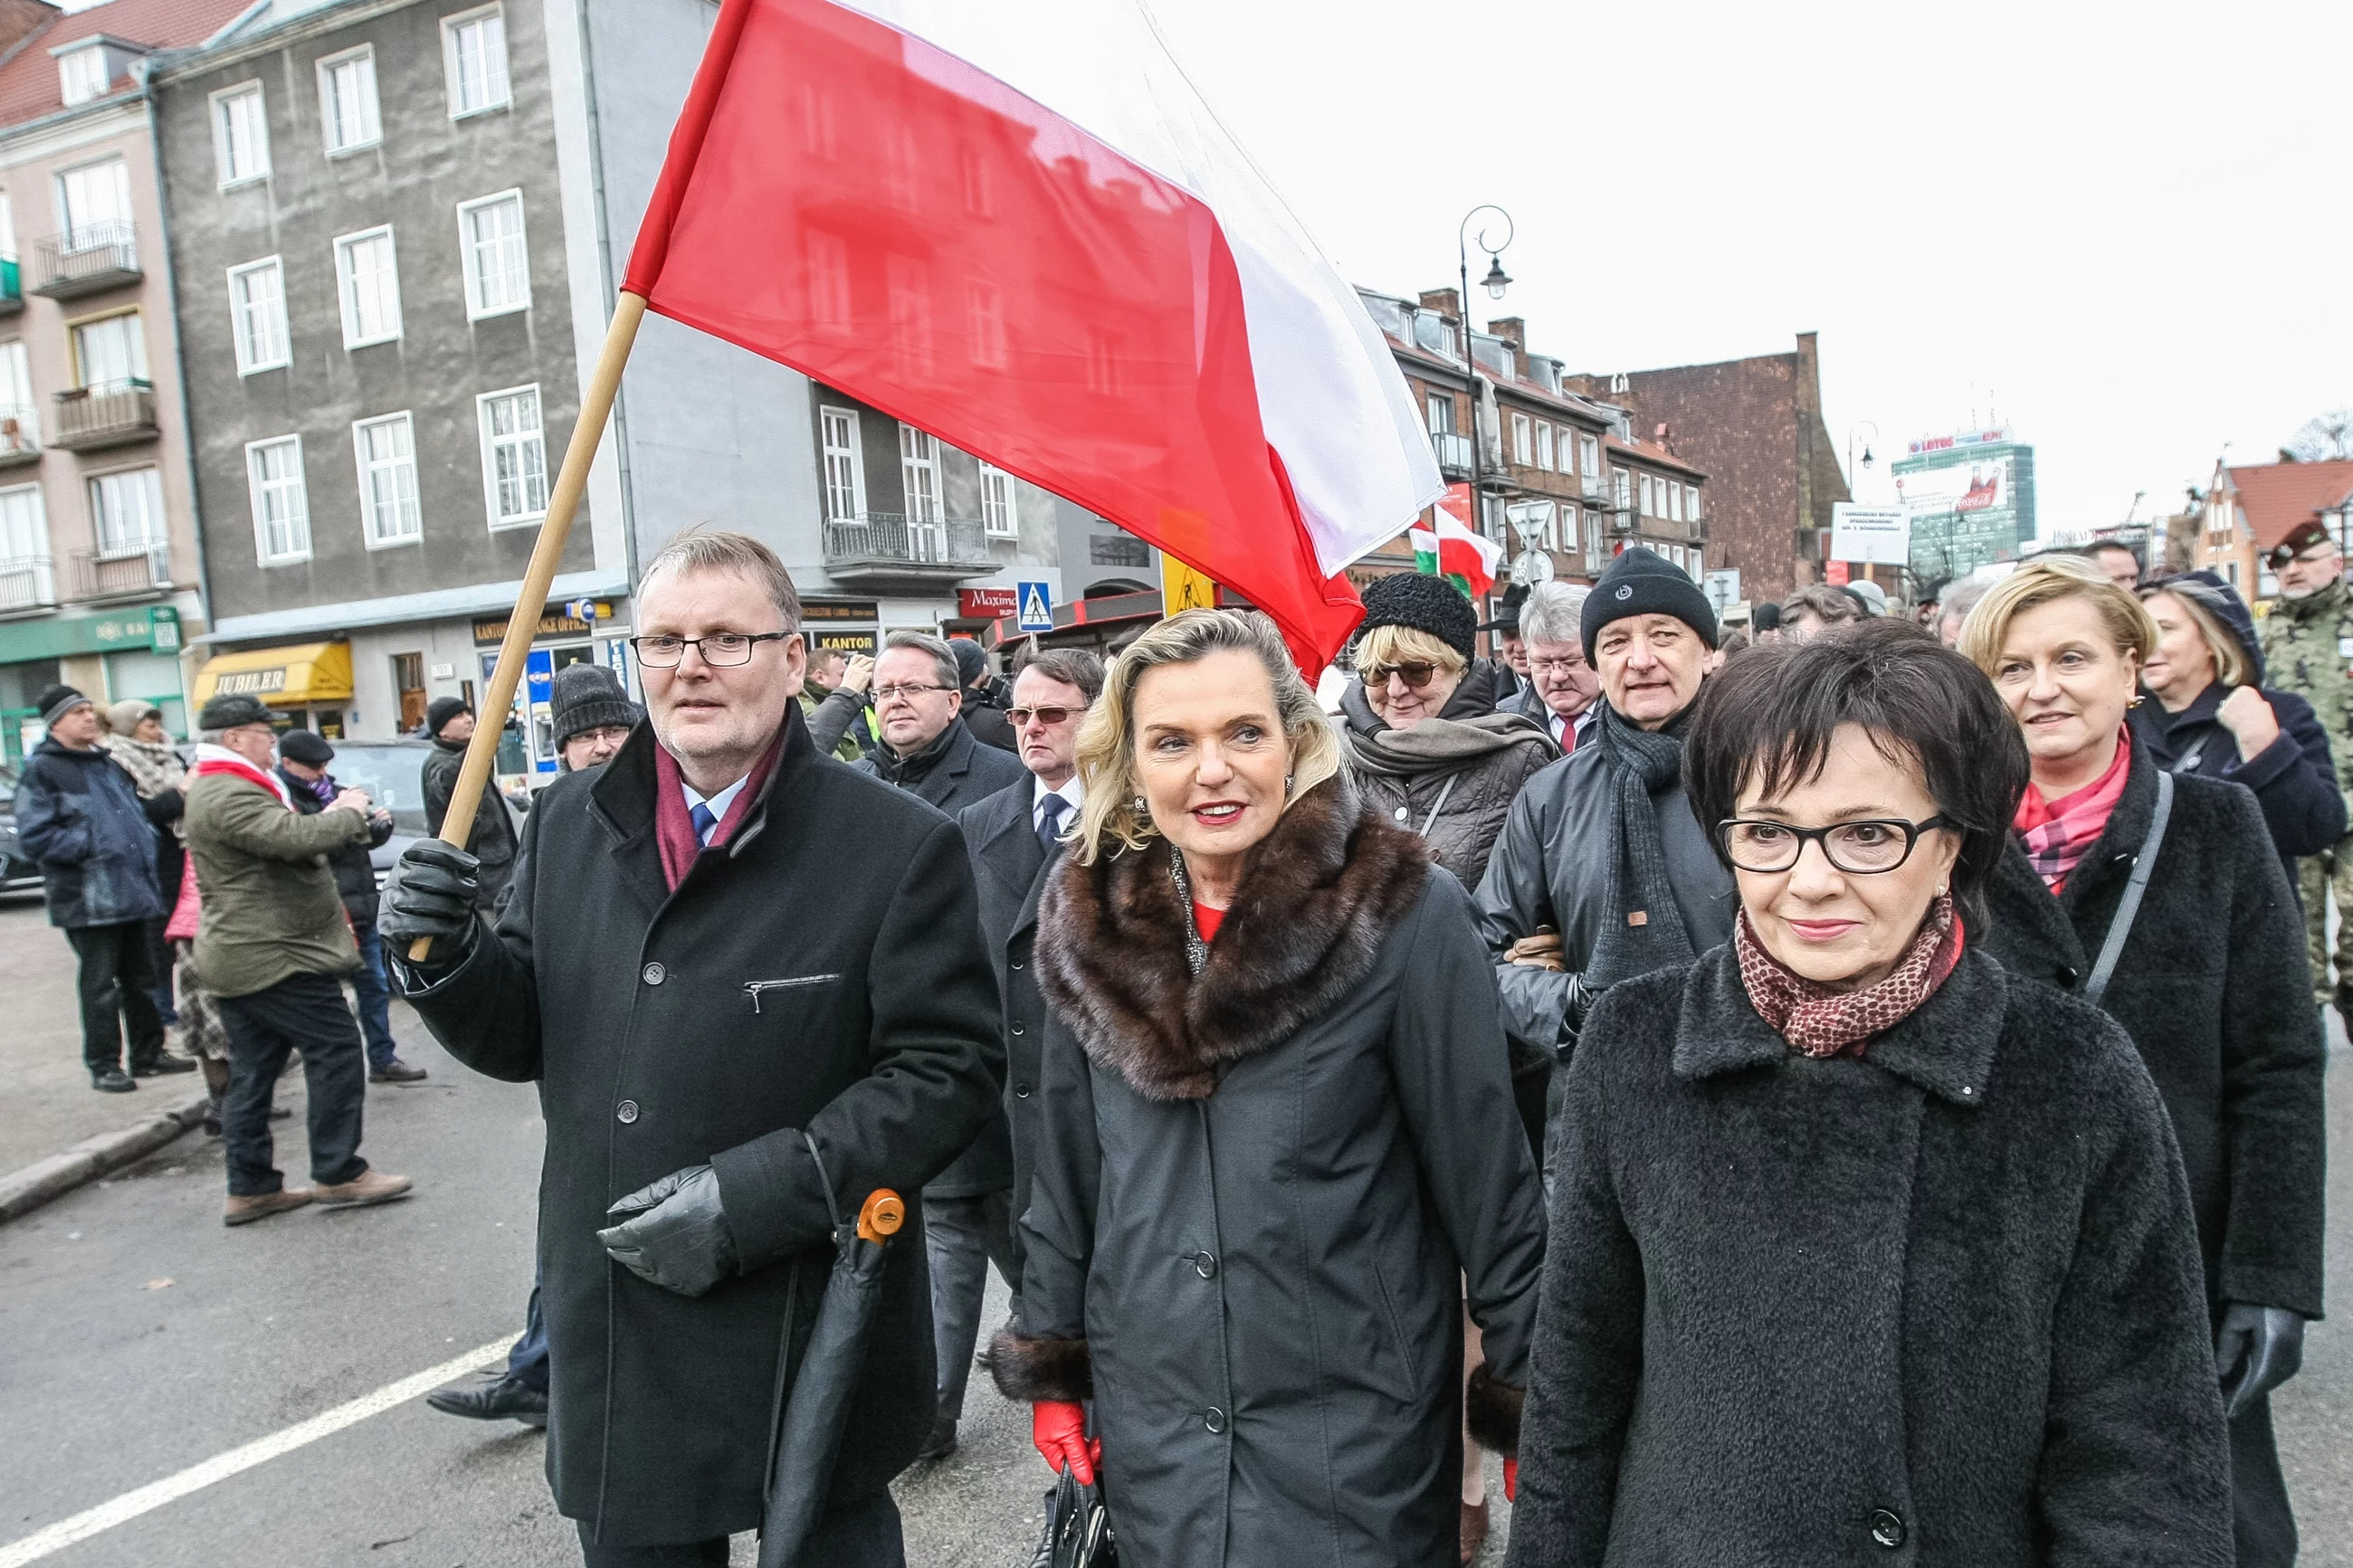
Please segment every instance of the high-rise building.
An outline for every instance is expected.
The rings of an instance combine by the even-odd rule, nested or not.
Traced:
[[[2015,440],[2008,426],[1993,426],[1912,440],[1906,455],[1892,463],[1890,471],[1901,499],[1911,513],[1911,565],[1924,584],[1940,584],[1997,561],[2013,559],[2036,534],[2033,447]]]

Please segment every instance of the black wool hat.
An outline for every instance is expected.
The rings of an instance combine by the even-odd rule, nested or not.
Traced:
[[[69,686],[59,684],[45,689],[36,700],[36,708],[44,725],[52,724],[75,707],[90,703],[90,700],[79,690]]]
[[[1507,587],[1498,602],[1493,617],[1486,622],[1480,623],[1476,630],[1518,635],[1521,612],[1529,593],[1528,584],[1515,583]]]
[[[269,709],[256,698],[246,694],[216,695],[204,704],[198,714],[197,729],[205,731],[230,730],[251,724],[273,724],[273,718]]]
[[[1465,595],[1442,577],[1417,573],[1401,573],[1377,578],[1361,591],[1366,613],[1355,637],[1382,626],[1394,626],[1423,631],[1459,652],[1468,661],[1475,658],[1476,615]]]
[[[295,729],[288,731],[279,740],[278,748],[281,759],[300,763],[309,766],[324,767],[335,755],[333,748],[326,739],[308,730]]]
[[[443,727],[458,715],[470,710],[464,700],[452,696],[446,696],[436,700],[428,705],[427,711],[427,734],[437,738]]]
[[[582,661],[556,671],[552,682],[551,712],[554,744],[560,749],[569,739],[588,731],[608,726],[633,728],[640,718],[639,710],[623,692],[614,673],[604,666]]]
[[[968,689],[989,671],[989,661],[986,652],[977,642],[968,637],[953,637],[946,640],[957,667],[961,684]]]
[[[1630,545],[1602,574],[1586,600],[1579,626],[1588,660],[1594,660],[1597,640],[1604,626],[1616,620],[1649,614],[1669,615],[1689,625],[1711,649],[1718,644],[1716,618],[1708,598],[1685,572],[1644,547]]]

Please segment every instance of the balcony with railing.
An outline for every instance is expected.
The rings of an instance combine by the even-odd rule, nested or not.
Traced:
[[[125,547],[72,553],[71,595],[78,602],[148,597],[173,588],[167,545],[139,543]]]
[[[828,574],[839,583],[946,582],[990,574],[1000,565],[990,554],[982,521],[974,518],[913,519],[904,514],[869,511],[853,518],[829,518],[824,524],[824,562]]]
[[[0,405],[0,469],[37,462],[41,450],[36,431],[37,423],[33,409],[26,406]]]
[[[1472,467],[1473,448],[1470,437],[1457,433],[1433,433],[1430,438],[1436,458],[1443,475],[1450,480],[1468,479]]]
[[[154,438],[157,433],[153,392],[149,383],[140,379],[99,384],[57,394],[51,445],[70,449],[87,450]]]
[[[1599,473],[1584,473],[1579,476],[1578,481],[1581,497],[1589,504],[1594,503],[1607,504],[1609,499],[1609,484],[1606,475]]]
[[[38,241],[36,247],[36,278],[33,291],[56,300],[65,300],[134,283],[142,277],[133,223],[126,218],[89,224]]]
[[[58,604],[52,559],[45,554],[0,559],[0,616],[53,608]]]

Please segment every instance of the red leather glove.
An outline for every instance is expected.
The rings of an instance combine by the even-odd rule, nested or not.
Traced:
[[[1505,1457],[1504,1463],[1504,1484],[1507,1501],[1516,1502],[1517,1461],[1515,1457]]]
[[[1084,1405],[1075,1402],[1038,1402],[1033,1405],[1033,1444],[1050,1468],[1059,1471],[1067,1468],[1081,1484],[1092,1484],[1101,1456],[1101,1440],[1086,1437]]]

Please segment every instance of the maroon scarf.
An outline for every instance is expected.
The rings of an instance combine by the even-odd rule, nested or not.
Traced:
[[[777,739],[756,762],[726,814],[714,829],[708,847],[699,844],[684,797],[685,782],[675,760],[658,742],[653,747],[657,777],[655,823],[656,836],[668,888],[675,893],[706,847],[714,851],[724,846],[754,807],[780,756],[787,731],[780,730]]]
[[[1870,1039],[1895,1026],[1932,996],[1956,966],[1965,947],[1965,934],[1949,893],[1937,898],[1902,960],[1885,979],[1860,990],[1840,991],[1796,974],[1767,953],[1754,933],[1745,910],[1736,921],[1734,945],[1742,983],[1757,1013],[1795,1048],[1810,1058],[1860,1053]]]

